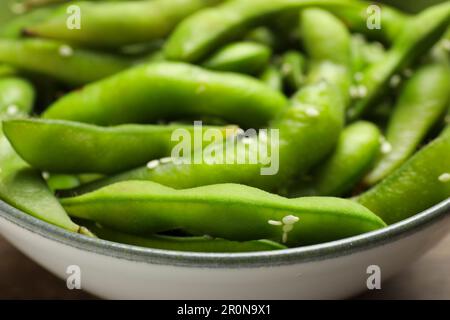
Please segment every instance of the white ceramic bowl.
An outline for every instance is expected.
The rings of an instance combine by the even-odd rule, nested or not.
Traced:
[[[334,242],[300,248],[270,252],[243,254],[216,254],[188,253],[149,249],[114,243],[71,233],[36,219],[0,201],[0,233],[26,255],[61,278],[67,278],[67,266],[75,265],[81,268],[81,287],[95,295],[105,298],[130,299],[323,299],[347,298],[367,289],[367,266],[376,265],[380,267],[382,282],[397,273],[438,243],[450,231],[450,199],[407,220],[378,231]]]

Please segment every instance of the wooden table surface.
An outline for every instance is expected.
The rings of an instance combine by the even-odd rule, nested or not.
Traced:
[[[0,237],[0,299],[94,299],[88,294],[77,290],[71,291],[66,288],[65,282],[55,277],[27,258]],[[440,245],[421,259],[406,269],[402,274],[382,285],[382,290],[374,292],[369,292],[357,298],[366,299],[450,299],[450,234]]]

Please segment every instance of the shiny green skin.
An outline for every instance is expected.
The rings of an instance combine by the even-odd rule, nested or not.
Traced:
[[[119,72],[130,66],[130,61],[108,54],[89,51],[82,49],[67,47],[73,49],[73,54],[66,56],[62,55],[60,52],[66,45],[62,43],[53,41],[36,39],[22,40],[0,39],[0,63],[6,63],[20,70],[41,74],[48,76],[73,86],[78,86],[99,80]]]
[[[333,84],[329,84],[325,81],[306,86],[297,94],[291,103],[291,107],[287,108],[273,120],[268,129],[279,129],[279,145],[273,146],[279,148],[279,171],[274,175],[261,175],[261,168],[267,167],[260,162],[252,165],[248,160],[243,164],[238,164],[236,159],[246,150],[241,140],[235,145],[235,152],[228,153],[227,161],[222,164],[208,165],[208,155],[204,154],[205,160],[202,164],[171,163],[160,165],[152,169],[143,167],[98,181],[75,190],[75,194],[85,193],[116,182],[128,180],[151,180],[177,189],[190,188],[199,186],[230,182],[244,184],[279,193],[286,193],[289,185],[295,183],[297,177],[305,173],[325,157],[333,150],[344,124],[344,106],[341,102],[339,89]],[[308,116],[308,112],[312,110],[318,113],[317,117]],[[268,139],[268,150],[272,150],[271,140]],[[247,157],[243,156],[244,160],[250,158],[247,153]],[[256,138],[252,143],[259,143]]]
[[[47,109],[43,117],[49,119],[62,119],[102,125],[111,125],[127,123],[149,123],[161,120],[179,119],[185,117],[208,116],[221,118],[229,122],[247,127],[257,128],[265,126],[272,118],[287,106],[287,100],[282,94],[269,88],[259,81],[248,76],[231,73],[223,73],[211,71],[187,64],[162,62],[149,64],[136,67],[109,78],[85,87],[81,90],[65,96]]]
[[[367,31],[366,20],[366,11],[369,3],[359,1],[345,0],[255,0],[251,1],[243,0],[232,0],[213,8],[203,10],[185,19],[175,30],[171,35],[165,47],[165,54],[169,59],[190,62],[197,62],[215,50],[239,37],[244,32],[271,19],[275,15],[287,12],[298,12],[298,10],[310,7],[320,7],[328,9],[346,20],[347,24],[363,31]],[[383,28],[374,32],[381,33],[394,29],[390,25],[402,26],[403,16],[392,9],[383,10],[390,14],[383,14]]]
[[[97,224],[90,223],[88,228],[97,236],[103,239],[120,243],[156,249],[191,252],[231,253],[269,251],[286,249],[287,247],[273,241],[267,240],[259,240],[240,242],[208,237],[210,236],[188,237],[181,237],[158,235],[147,236],[147,237],[133,235],[106,228]]]
[[[27,81],[23,79],[14,77],[8,77],[6,78],[0,78],[0,114],[8,114],[8,107],[16,107],[18,114],[30,114],[35,98],[35,94],[33,86]]]
[[[373,64],[380,63],[385,57],[386,51],[384,47],[381,43],[377,42],[368,42],[361,34],[351,36],[351,66],[354,73],[358,72],[362,72],[368,67]]]
[[[8,143],[7,139],[2,136],[0,138],[0,199],[17,208],[39,219],[73,232],[80,232],[80,227],[71,221],[43,179],[40,172],[31,168],[21,159],[17,155]]]
[[[16,74],[17,70],[16,70],[12,67],[8,65],[4,64],[0,64],[0,77],[2,77],[11,76]]]
[[[210,144],[204,140],[204,132],[213,127],[203,126],[196,129],[192,126],[172,125],[165,126],[157,125],[125,125],[114,127],[101,127],[74,122],[55,120],[25,119],[23,120],[11,120],[3,122],[4,132],[18,154],[34,168],[53,173],[93,173],[110,174],[124,171],[143,165],[152,160],[170,156],[172,150],[180,141],[172,141],[171,137],[174,130],[183,130],[192,137],[197,134],[205,145]],[[223,137],[226,138],[226,128],[214,127],[222,133]],[[236,131],[231,126],[229,130]]]
[[[269,65],[260,76],[260,80],[263,82],[268,86],[274,90],[282,91],[283,89],[283,79],[282,75],[280,71],[276,66],[270,65]]]
[[[400,33],[393,46],[386,54],[384,59],[365,70],[361,84],[367,88],[367,95],[363,98],[356,101],[352,107],[348,115],[351,120],[358,118],[379,102],[380,98],[388,88],[391,77],[419,58],[433,47],[445,33],[450,22],[450,1],[445,3],[431,7],[409,21],[402,32]]]
[[[308,68],[307,83],[316,83],[325,80],[338,86],[340,91],[343,104],[347,107],[350,101],[351,76],[349,62],[351,57],[350,46],[350,32],[337,17],[324,10],[318,9],[307,9],[302,12],[300,19],[300,31],[302,35],[302,43],[308,57],[310,58]]]
[[[305,82],[306,63],[306,59],[300,52],[294,51],[288,51],[282,55],[281,59],[280,68],[283,78],[283,82],[288,91],[294,92],[300,89],[300,88]]]
[[[371,168],[380,152],[380,144],[381,134],[378,128],[374,125],[368,122],[361,121],[350,125],[342,133],[336,148],[332,155],[326,161],[313,171],[313,175],[301,183],[299,188],[294,192],[295,197],[304,196],[344,196],[354,189]]]
[[[77,187],[81,184],[80,180],[76,175],[58,174],[50,174],[49,176],[46,180],[48,187],[54,192],[61,190],[71,189]]]
[[[450,127],[447,127],[440,136],[417,153],[397,170],[376,186],[357,198],[358,202],[371,210],[383,219],[386,223],[391,224],[401,221],[421,212],[449,198],[450,196],[450,182],[441,181],[439,177],[446,173],[450,173]]]
[[[148,181],[129,181],[112,185],[80,197],[61,199],[62,204],[71,216],[94,221],[113,229],[136,234],[151,234],[176,229],[182,229],[194,235],[208,235],[225,239],[239,241],[266,239],[282,242],[282,227],[269,224],[269,220],[281,221],[285,216],[292,215],[300,219],[293,227],[285,243],[290,246],[306,245],[331,241],[379,229],[386,225],[382,220],[365,208],[349,200],[330,198],[310,198],[288,199],[253,188],[234,184],[215,185],[183,190],[176,190]]]
[[[226,46],[214,54],[203,63],[202,62],[203,67],[213,70],[234,72],[252,75],[256,75],[262,71],[268,64],[272,53],[270,48],[264,45],[252,42],[236,42]]]
[[[263,26],[261,26],[249,31],[245,37],[245,41],[249,41],[261,44],[266,46],[272,49],[276,49],[279,45],[279,42],[276,35],[268,28]]]
[[[221,0],[151,0],[147,1],[134,1],[111,3],[72,2],[62,7],[45,21],[29,26],[24,30],[27,35],[65,41],[91,47],[120,47],[125,45],[146,42],[167,36],[180,21],[191,14],[201,9],[221,2]],[[72,5],[77,5],[81,11],[81,30],[72,30],[66,27],[68,17],[67,8]]]
[[[6,24],[0,27],[0,38],[9,38],[16,39],[22,36],[23,29],[35,23],[40,22],[50,16],[54,12],[54,8],[41,8],[34,10],[21,15],[18,15],[13,19]]]
[[[0,199],[17,208],[39,219],[73,232],[82,232],[79,226],[72,222],[58,201],[54,196],[47,186],[39,171],[31,168],[17,155],[3,134],[1,123],[0,124]],[[30,98],[26,99],[20,96],[16,96],[18,101],[9,101],[21,107],[24,112],[31,109],[34,99]],[[10,117],[0,110],[0,119]],[[28,105],[23,104],[25,100],[28,101]],[[0,95],[3,93],[0,88]],[[27,91],[26,95],[30,94]]]
[[[322,61],[327,60],[340,65],[348,66],[350,62],[350,34],[346,26],[339,20],[334,17],[330,12],[319,9],[306,9],[300,13],[300,32],[302,36],[302,42],[311,59],[317,61]],[[330,56],[330,52],[334,52],[334,54]]]
[[[438,64],[423,66],[405,85],[402,91],[397,104],[391,115],[387,128],[386,139],[392,147],[392,151],[382,156],[373,170],[365,179],[366,184],[373,185],[381,181],[398,168],[413,154],[426,137],[429,132],[439,121],[445,113],[450,103],[450,71],[448,67]]]

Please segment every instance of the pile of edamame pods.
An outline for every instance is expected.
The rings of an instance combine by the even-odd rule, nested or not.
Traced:
[[[0,25],[0,199],[26,213],[67,230],[112,241],[159,249],[201,252],[247,252],[273,250],[323,243],[374,231],[416,215],[450,197],[450,132],[449,121],[450,55],[450,0],[414,15],[408,14],[386,5],[354,0],[173,0],[98,1],[22,0],[12,6],[17,15]],[[236,142],[226,162],[214,163],[209,152],[202,163],[179,162],[170,155],[176,144],[171,137],[176,129],[195,132],[194,121],[203,121],[202,132],[214,128]],[[279,167],[275,174],[262,175],[263,163],[235,160],[252,158],[254,149],[244,147],[263,142],[279,151]],[[263,129],[278,131],[278,139],[270,139]],[[242,130],[253,129],[260,134],[242,137]]]

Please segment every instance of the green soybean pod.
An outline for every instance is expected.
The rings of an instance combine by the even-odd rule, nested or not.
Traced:
[[[248,76],[231,73],[223,73],[211,71],[187,64],[162,62],[163,63],[152,63],[136,67],[96,83],[87,86],[78,91],[63,97],[44,112],[43,117],[49,119],[59,119],[76,121],[102,125],[112,125],[126,123],[148,123],[166,119],[179,119],[184,117],[203,116],[217,117],[244,127],[258,128],[266,125],[281,110],[287,106],[287,100],[280,92],[272,90],[259,81]]]
[[[129,180],[149,180],[178,189],[189,188],[220,183],[227,183],[231,182],[249,185],[270,191],[284,193],[287,186],[295,182],[298,176],[305,174],[314,166],[325,158],[334,148],[344,123],[344,108],[338,87],[334,84],[321,80],[320,82],[306,86],[291,100],[291,107],[286,108],[275,117],[269,126],[269,130],[261,132],[257,137],[246,138],[231,142],[231,146],[227,143],[208,146],[208,152],[202,154],[204,160],[196,164],[192,159],[187,163],[176,161],[169,163],[160,163],[150,167],[142,167],[100,180],[74,190],[68,194],[76,194],[85,193],[113,183]],[[267,155],[259,151],[263,146],[269,151]],[[225,154],[222,159],[216,158],[218,154]]]
[[[33,86],[27,81],[23,79],[14,77],[8,77],[6,78],[0,78],[0,114],[3,114],[9,117],[28,114],[31,110],[35,99],[35,94]]]
[[[276,242],[268,240],[257,240],[241,242],[209,237],[210,236],[186,237],[180,237],[160,235],[155,235],[144,237],[121,232],[96,224],[88,224],[90,230],[97,236],[103,239],[120,243],[149,248],[158,249],[178,251],[193,252],[229,253],[267,251],[287,249],[287,247]]]
[[[282,91],[283,89],[283,78],[281,72],[277,67],[273,65],[269,65],[263,72],[260,77],[260,80],[274,90]]]
[[[262,71],[268,64],[272,53],[270,48],[264,45],[251,42],[236,42],[226,46],[214,54],[204,62],[202,64],[203,67],[213,70],[222,71],[234,72],[252,75],[256,75]]]
[[[356,199],[358,202],[371,210],[383,219],[386,223],[391,224],[404,220],[445,200],[450,197],[450,127],[447,127],[440,136],[417,153],[409,160],[380,183]]]
[[[350,34],[346,26],[340,20],[336,18],[330,13],[324,10],[318,9],[306,9],[301,12],[300,17],[300,30],[302,37],[303,44],[311,59],[321,61],[328,60],[340,65],[348,66],[350,62]]]
[[[76,175],[60,174],[48,174],[48,177],[46,177],[46,181],[49,188],[54,192],[56,192],[60,190],[72,189],[77,187],[81,184],[80,180]],[[45,176],[48,173],[46,172]]]
[[[405,85],[399,98],[399,100],[393,112],[387,127],[386,139],[390,146],[390,150],[381,157],[375,167],[365,179],[366,184],[371,185],[378,183],[385,178],[404,163],[414,152],[430,131],[438,122],[445,113],[448,107],[450,100],[449,90],[450,86],[450,72],[448,67],[438,64],[423,66]]]
[[[340,239],[383,228],[385,224],[381,219],[367,209],[353,201],[335,198],[308,198],[288,199],[253,188],[241,185],[228,184],[207,186],[192,189],[176,190],[148,181],[129,181],[115,184],[91,193],[77,197],[62,199],[62,204],[71,216],[94,221],[116,230],[136,234],[150,234],[179,228],[195,235],[207,235],[237,241],[245,241],[263,239],[278,241],[290,246],[299,246],[325,242]]]
[[[345,196],[361,181],[364,176],[372,167],[380,151],[380,144],[381,134],[378,128],[374,125],[368,122],[361,121],[350,125],[342,132],[336,148],[332,155],[322,164],[317,167],[313,172],[311,178],[301,183],[299,188],[294,192],[295,196]]]
[[[74,86],[82,85],[99,80],[123,70],[130,66],[130,61],[105,53],[99,53],[77,48],[58,42],[48,40],[34,39],[22,40],[0,39],[0,63],[6,63],[20,70],[36,73],[43,74]],[[91,67],[95,64],[95,68]]]
[[[310,7],[320,7],[336,13],[345,20],[347,24],[361,31],[367,31],[367,12],[368,3],[363,1],[341,0],[255,0],[251,1],[239,0],[232,0],[210,9],[200,11],[185,19],[175,30],[171,35],[165,47],[165,54],[171,60],[190,62],[200,61],[206,56],[223,45],[236,39],[243,33],[271,19],[275,15],[287,12],[295,12]],[[383,34],[389,30],[396,30],[397,26],[401,26],[404,20],[403,15],[388,7],[384,7],[381,16],[383,23],[383,28],[374,30],[371,32]],[[390,28],[394,23],[396,28]]]
[[[62,207],[47,186],[39,171],[32,169],[22,160],[17,156],[5,137],[0,137],[0,199],[17,208],[39,219],[70,231],[77,232],[81,231],[80,227],[71,221]]]
[[[4,64],[0,64],[0,77],[12,76],[16,74],[17,70],[16,70],[12,67],[8,65]]]
[[[357,100],[349,111],[348,115],[351,120],[355,120],[364,114],[370,108],[377,104],[389,85],[390,81],[393,76],[432,48],[446,32],[450,19],[450,2],[445,3],[431,7],[412,19],[405,27],[399,35],[391,49],[387,51],[384,59],[365,70],[359,85],[364,88],[365,94]]]
[[[4,25],[0,26],[0,37],[5,38],[16,39],[22,37],[23,29],[30,25],[40,22],[48,17],[54,12],[55,8],[38,8],[38,9],[31,11],[21,15],[18,15],[13,19]]]
[[[279,45],[278,40],[276,36],[269,28],[262,26],[254,29],[248,32],[245,37],[244,36],[245,41],[249,41],[261,44],[266,46],[272,49],[272,50],[277,49]]]
[[[40,172],[29,167],[15,152],[4,135],[0,121],[0,199],[20,210],[49,223],[74,232],[87,233],[87,231],[71,221],[67,214],[47,186]],[[22,104],[25,100],[21,97],[16,95],[18,101],[11,101],[16,105],[21,105],[23,111],[31,109],[34,100],[30,98],[28,100],[29,105]],[[0,112],[0,120],[6,118],[11,116]],[[0,88],[0,95],[4,92]]]
[[[169,34],[176,25],[186,17],[200,9],[217,4],[222,0],[150,0],[148,1],[135,1],[108,3],[104,2],[95,3],[91,2],[74,2],[64,5],[48,18],[40,22],[27,27],[23,30],[27,35],[65,41],[91,47],[120,47],[125,45],[146,42],[164,37]],[[67,24],[73,21],[74,28],[68,28]],[[79,26],[75,25],[79,14]],[[67,14],[71,13],[73,17]]]
[[[308,57],[311,58],[306,82],[311,83],[317,83],[321,81],[327,81],[337,86],[340,92],[343,104],[347,107],[350,101],[350,97],[349,93],[351,85],[351,76],[349,64],[350,58],[350,32],[337,17],[324,10],[318,9],[308,9],[303,12],[301,16],[300,30],[302,34],[302,42]],[[312,23],[317,20],[320,23]],[[325,40],[328,44],[322,44]]]
[[[163,160],[170,162],[171,151],[179,142],[178,132],[193,138],[191,142],[193,150],[196,143],[195,139],[199,139],[201,144],[206,143],[204,133],[210,130],[216,130],[225,140],[227,135],[235,132],[237,128],[231,127],[226,128],[222,127],[174,125],[125,125],[114,127],[100,127],[81,123],[58,120],[21,119],[19,120],[10,120],[3,123],[4,132],[18,154],[34,168],[55,173],[94,173],[109,174],[131,169],[145,164],[152,160],[167,157]]]
[[[351,37],[351,64],[352,70],[355,75],[355,80],[357,83],[362,75],[361,71],[362,72],[368,67],[373,64],[379,63],[385,58],[386,51],[383,45],[379,42],[369,42],[360,34],[356,34]]]
[[[304,84],[305,80],[306,64],[306,59],[300,52],[291,50],[282,55],[280,63],[280,70],[282,74],[284,84],[288,91],[294,92],[300,89],[300,87]]]

